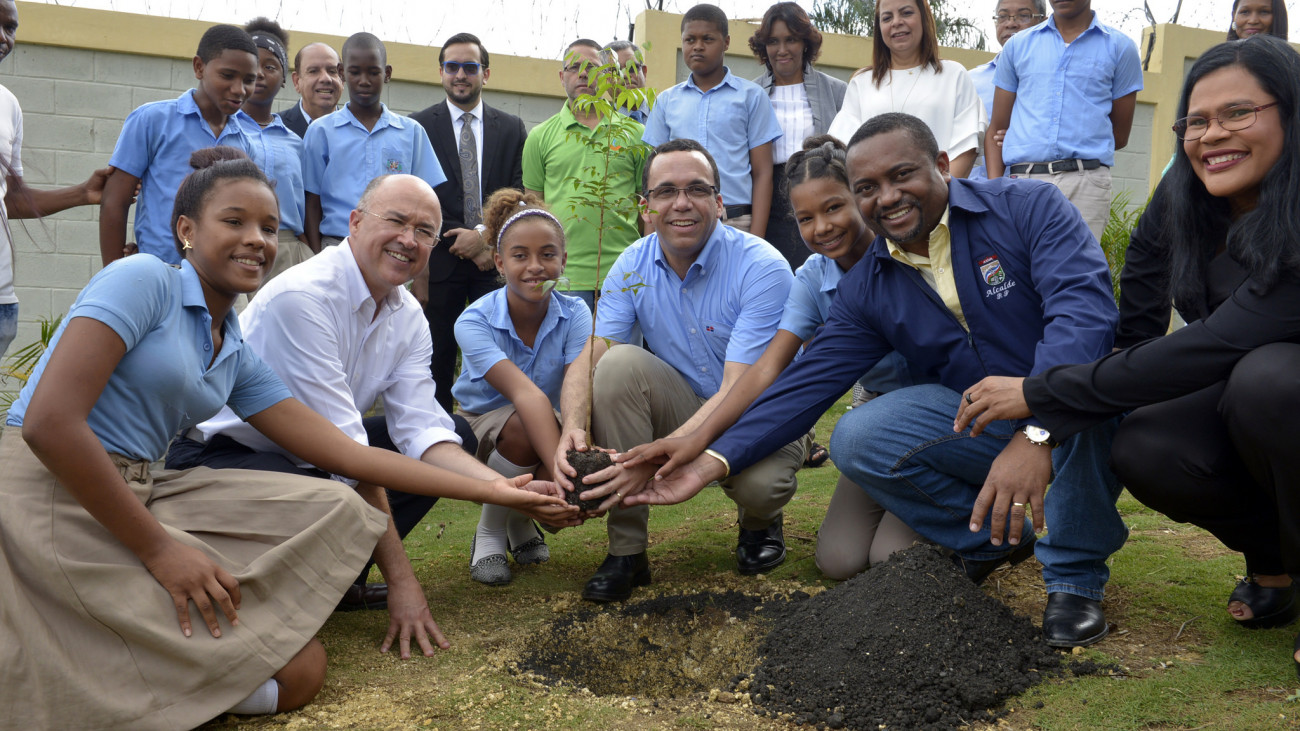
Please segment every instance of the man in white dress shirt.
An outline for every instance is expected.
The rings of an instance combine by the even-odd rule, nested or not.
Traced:
[[[296,397],[361,443],[388,448],[468,476],[490,480],[501,478],[462,448],[462,439],[474,440],[466,422],[449,416],[437,403],[429,366],[432,347],[429,332],[421,307],[403,285],[423,270],[437,238],[442,213],[430,185],[412,175],[387,175],[372,181],[351,213],[348,238],[269,282],[240,316],[245,341],[275,370]],[[356,486],[365,499],[394,517],[372,555],[388,584],[365,585],[367,566],[339,609],[388,608],[391,622],[382,651],[398,636],[403,658],[407,657],[412,636],[427,656],[433,652],[431,642],[447,648],[401,544],[401,538],[422,519],[437,498],[388,491],[365,483]],[[283,451],[227,409],[173,441],[167,460],[168,469],[183,469],[198,466],[271,470],[330,477]],[[384,416],[362,417],[382,397]]]

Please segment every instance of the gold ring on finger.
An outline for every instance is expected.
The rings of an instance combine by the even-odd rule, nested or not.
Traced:
[[[1014,502],[1011,504],[1013,508],[1014,507],[1025,508],[1027,504],[1022,502]]]

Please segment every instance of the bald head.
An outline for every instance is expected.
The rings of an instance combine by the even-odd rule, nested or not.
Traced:
[[[432,188],[422,179],[405,173],[377,177],[368,184],[349,220],[349,245],[369,289],[377,302],[387,297],[396,289],[424,272],[441,224],[440,204]]]

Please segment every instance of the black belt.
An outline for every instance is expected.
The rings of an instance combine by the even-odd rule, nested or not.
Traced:
[[[724,210],[727,219],[729,219],[752,214],[752,205],[745,204],[747,205],[735,205],[725,206]]]
[[[1095,169],[1104,166],[1099,160],[1066,159],[1042,163],[1027,163],[1010,165],[1007,170],[1011,174],[1051,174]]]

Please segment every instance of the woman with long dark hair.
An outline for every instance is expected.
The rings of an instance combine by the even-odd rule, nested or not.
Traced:
[[[770,7],[748,43],[756,58],[766,66],[765,74],[753,80],[768,93],[784,135],[773,143],[773,181],[784,181],[784,166],[789,158],[801,149],[805,138],[826,133],[842,105],[847,87],[845,82],[814,69],[813,64],[819,56],[823,38],[801,6],[794,2],[779,2]],[[780,251],[794,270],[803,264],[810,254],[802,239],[786,194],[777,183],[773,189],[766,239]]]
[[[1232,21],[1227,36],[1227,40],[1245,39],[1258,34],[1268,34],[1284,39],[1288,39],[1288,29],[1287,10],[1284,0],[1234,0],[1232,11]]]
[[[948,153],[952,177],[968,177],[974,163],[982,118],[980,100],[966,70],[959,64],[942,60],[939,56],[935,22],[928,0],[878,0],[872,30],[873,55],[871,68],[859,70],[849,83],[842,108],[829,129],[829,134],[847,142],[864,122],[877,115],[889,112],[904,112],[920,118],[932,131],[941,149]]]
[[[992,420],[1035,415],[1058,440],[1110,416],[1130,411],[1115,437],[1111,461],[1129,491],[1143,503],[1179,521],[1198,525],[1244,556],[1247,576],[1229,596],[1228,613],[1246,628],[1283,626],[1295,620],[1299,610],[1291,575],[1300,574],[1300,450],[1295,449],[1295,410],[1300,404],[1300,211],[1294,203],[1300,199],[1300,54],[1275,36],[1260,34],[1251,39],[1217,45],[1196,61],[1186,80],[1174,129],[1182,142],[1133,239],[1130,251],[1140,253],[1138,267],[1125,266],[1120,345],[1161,333],[1170,298],[1189,325],[1170,334],[1144,340],[1091,364],[1058,367],[1027,379],[988,378],[969,390],[954,427],[977,431]],[[993,513],[1006,512],[1023,498],[999,494]]]

